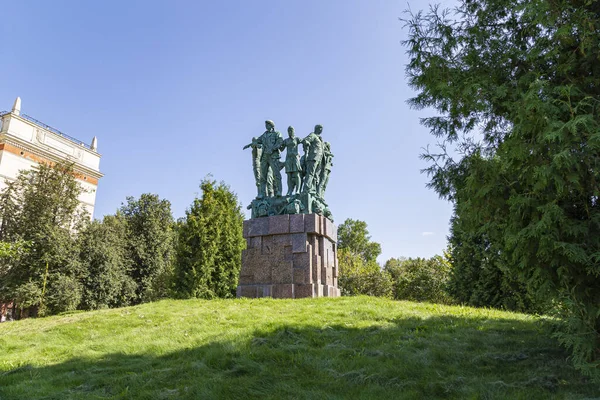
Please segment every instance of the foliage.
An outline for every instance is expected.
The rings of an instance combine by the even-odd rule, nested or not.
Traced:
[[[550,332],[533,316],[493,310],[408,302],[361,296],[353,297],[309,299],[261,299],[167,300],[125,308],[78,313],[0,324],[0,346],[8,351],[0,351],[0,399],[71,399],[94,398],[141,399],[181,398],[188,399],[355,399],[589,399],[598,397],[598,386],[582,377],[567,361],[565,353],[550,336]]]
[[[371,242],[366,222],[358,220],[346,219],[338,228],[338,249],[348,249],[353,253],[359,255],[366,263],[375,262],[377,257],[381,254],[381,248],[380,244],[376,242]]]
[[[600,64],[597,56],[600,43],[600,2],[596,0],[516,0],[490,0],[476,1],[462,0],[454,13],[434,7],[427,13],[412,14],[407,22],[410,38],[405,42],[410,58],[407,70],[410,85],[419,92],[409,103],[416,108],[434,108],[438,115],[422,121],[442,143],[442,154],[427,153],[424,157],[430,161],[431,186],[442,196],[453,200],[458,208],[455,216],[468,221],[463,232],[477,236],[483,226],[511,277],[518,279],[539,305],[553,303],[566,322],[559,339],[573,350],[574,365],[600,381],[600,193],[598,186],[600,167]],[[462,160],[456,163],[448,154],[452,152],[451,145]],[[464,164],[473,157],[487,161]],[[486,247],[480,254],[492,254]]]
[[[449,261],[440,256],[435,256],[429,259],[419,258],[398,259],[394,258],[389,259],[385,264],[384,271],[388,273],[391,278],[393,287],[393,298],[399,300],[425,301],[439,303],[450,303],[451,299],[447,292],[447,288],[451,267]]]
[[[20,308],[37,308],[43,301],[41,290],[46,274],[46,265],[51,273],[78,280],[82,271],[78,259],[74,233],[87,222],[89,218],[77,199],[82,190],[81,185],[76,181],[72,164],[60,163],[52,165],[41,164],[34,170],[21,171],[15,181],[10,182],[0,195],[0,240],[20,249],[9,261],[10,267],[2,268],[0,299],[6,302],[15,301]],[[59,284],[49,285],[46,294],[50,296],[58,295],[54,290],[59,290]],[[62,291],[63,296],[69,293],[74,296],[68,301],[72,304],[78,301],[77,292]],[[26,242],[26,247],[21,246]],[[35,314],[36,310],[30,310]]]
[[[30,280],[20,284],[12,290],[12,298],[19,306],[20,310],[26,310],[38,305],[41,303],[42,295],[42,288],[35,282]]]
[[[11,268],[13,268],[18,259],[24,256],[27,251],[29,251],[30,243],[22,240],[17,240],[13,242],[0,242],[0,293],[4,293],[6,289],[2,289],[6,282],[5,280],[8,275]]]
[[[245,246],[245,241],[242,235],[242,229],[244,217],[236,195],[223,183],[217,185],[215,181],[206,178],[201,182],[202,198],[195,198],[185,217],[180,223],[178,231],[175,290],[178,296],[187,298],[192,297],[202,298],[233,297],[237,286],[239,273],[241,266],[241,253]]]
[[[126,204],[121,205],[119,218],[124,218],[126,226],[126,256],[131,264],[130,273],[136,284],[136,303],[151,301],[168,296],[170,288],[170,278],[173,272],[172,259],[174,255],[174,241],[173,220],[170,202],[164,199],[160,199],[158,195],[146,193],[137,198],[127,197]]]
[[[338,264],[339,268],[338,285],[343,296],[367,295],[371,296],[392,297],[392,282],[388,273],[382,271],[379,265],[373,261],[367,262],[359,255],[346,248],[338,250]]]
[[[86,309],[95,309],[126,306],[132,303],[135,298],[136,283],[130,275],[131,265],[131,260],[127,258],[127,227],[125,218],[118,212],[116,215],[105,216],[102,221],[93,221],[79,235],[80,260],[85,267],[85,275],[82,281],[83,285],[82,301],[81,308]]]
[[[544,307],[539,301],[535,302],[528,293],[526,285],[520,282],[500,246],[502,233],[490,231],[489,225],[482,225],[468,229],[465,225],[470,216],[468,211],[459,209],[466,204],[461,202],[455,209],[455,215],[451,218],[450,250],[451,273],[448,285],[448,292],[451,297],[460,303],[482,307],[490,307],[523,312],[544,312]]]
[[[45,299],[44,308],[44,313],[55,314],[63,312],[76,310],[80,303],[82,298],[82,285],[79,279],[72,276],[66,275],[59,273],[54,273],[48,277],[47,290],[48,294]]]

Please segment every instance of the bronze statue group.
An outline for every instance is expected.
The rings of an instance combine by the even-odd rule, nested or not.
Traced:
[[[257,198],[250,206],[253,210],[253,217],[285,213],[295,214],[305,212],[307,207],[299,198],[299,194],[310,194],[314,200],[309,201],[315,206],[316,212],[320,213],[324,211],[328,213],[324,199],[324,194],[328,183],[332,165],[332,155],[329,142],[324,142],[321,135],[323,129],[322,125],[316,125],[314,131],[303,139],[296,137],[293,126],[288,127],[288,138],[284,139],[280,133],[276,131],[273,121],[267,120],[265,124],[266,130],[261,136],[253,138],[251,144],[245,145],[243,149],[252,148],[253,169],[258,193]],[[281,201],[268,201],[268,199],[282,197],[282,187],[281,170],[284,166],[287,177],[287,184],[288,188],[286,196],[287,201],[284,205]],[[286,149],[285,163],[280,161],[281,152]],[[300,157],[298,148],[301,144],[305,154]],[[266,210],[260,210],[261,205]]]

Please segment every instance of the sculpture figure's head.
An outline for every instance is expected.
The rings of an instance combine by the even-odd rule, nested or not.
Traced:
[[[270,120],[266,120],[265,122],[265,126],[268,131],[274,130],[275,126],[274,122]]]
[[[295,134],[294,133],[294,128],[293,126],[289,126],[288,129],[288,134],[290,138],[293,138]]]
[[[323,127],[322,125],[318,124],[319,125],[315,125],[314,132],[316,134],[320,135],[322,133]]]

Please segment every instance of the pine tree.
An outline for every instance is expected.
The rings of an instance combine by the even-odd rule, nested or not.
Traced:
[[[175,281],[175,290],[178,296],[186,298],[192,297],[199,298],[234,297],[241,266],[241,253],[246,244],[242,234],[242,228],[244,217],[236,195],[223,183],[218,184],[207,178],[201,182],[202,197],[194,200],[184,219],[180,221],[178,233]]]

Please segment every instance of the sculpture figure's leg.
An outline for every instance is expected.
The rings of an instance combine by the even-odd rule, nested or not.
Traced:
[[[272,158],[269,162],[273,175],[275,186],[274,184],[275,193],[277,196],[281,196],[282,192],[282,185],[281,174],[279,166],[279,160],[276,158]]]
[[[253,164],[253,168],[257,190],[257,195],[260,196],[261,190],[261,174],[260,172],[261,166],[259,162],[254,162]]]
[[[329,174],[330,173],[326,172],[320,183],[318,193],[319,197],[324,198],[324,194],[328,183],[329,178]]]
[[[288,172],[287,175],[287,185],[288,187],[287,196],[291,196],[293,192],[294,188],[293,172]]]
[[[274,195],[274,181],[272,169],[268,166],[268,171],[266,189],[266,196],[269,197],[273,197]]]
[[[309,160],[307,160],[306,163],[307,168],[306,171],[306,175],[304,184],[303,188],[303,192],[307,193],[308,192],[312,191],[313,187],[314,174],[315,170],[315,161]]]
[[[298,193],[300,192],[301,184],[300,172],[297,171],[297,172],[292,173],[293,186],[296,193]]]
[[[259,197],[263,197],[268,196],[267,185],[268,187],[269,164],[267,160],[261,160],[260,167],[260,180]]]

